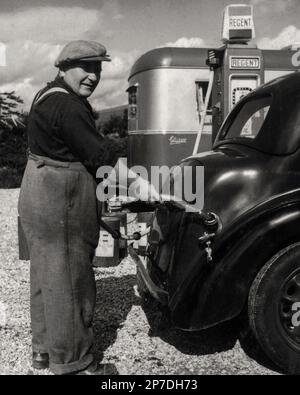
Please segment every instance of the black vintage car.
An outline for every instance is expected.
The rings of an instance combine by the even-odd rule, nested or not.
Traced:
[[[180,166],[205,166],[205,199],[203,211],[196,213],[189,213],[184,210],[184,205],[161,204],[156,211],[146,255],[148,263],[144,264],[131,247],[130,251],[138,266],[138,278],[149,293],[167,307],[172,320],[177,327],[188,331],[204,329],[232,319],[247,310],[250,327],[265,353],[279,366],[289,373],[300,373],[300,145],[300,73],[293,73],[262,86],[242,100],[228,116],[219,132],[212,151],[185,159]]]

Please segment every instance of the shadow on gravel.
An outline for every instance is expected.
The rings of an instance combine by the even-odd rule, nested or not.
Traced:
[[[149,336],[154,337],[158,337],[183,353],[189,355],[207,355],[231,350],[239,339],[242,348],[248,357],[254,360],[261,365],[275,372],[282,373],[265,355],[253,337],[247,329],[242,323],[241,319],[236,319],[219,325],[209,329],[197,332],[187,332],[181,331],[173,327],[166,312],[152,299],[138,298],[133,291],[136,284],[136,276],[131,275],[120,277],[110,277],[97,280],[97,301],[94,319],[95,345],[95,355],[97,360],[101,362],[105,350],[111,346],[116,341],[118,328],[121,328],[126,319],[128,314],[134,305],[141,305],[146,316],[150,327],[149,332]],[[112,376],[118,374],[118,372],[111,371]]]
[[[104,351],[114,343],[117,337],[117,332],[118,330],[126,320],[127,316],[133,305],[140,304],[140,299],[134,294],[134,290],[133,288],[136,283],[136,277],[133,275],[129,275],[118,278],[116,277],[110,277],[97,280],[96,284],[97,288],[97,295],[96,308],[94,318],[95,348],[95,356],[98,361],[101,361],[103,357]]]
[[[196,332],[185,332],[173,327],[168,317],[168,314],[152,300],[142,301],[142,306],[150,325],[149,336],[159,337],[166,342],[185,354],[192,355],[207,355],[227,351],[233,348],[239,339],[241,347],[247,356],[266,368],[275,372],[283,373],[264,353],[246,326],[244,321],[239,318],[218,325],[212,328]]]
[[[167,343],[172,345],[180,351],[186,354],[193,355],[206,355],[229,350],[233,348],[238,339],[239,331],[236,323],[229,322],[207,330],[195,332],[185,332],[173,327],[165,312],[157,306],[155,302],[142,303],[143,309],[147,317],[150,327],[149,336],[158,336]]]

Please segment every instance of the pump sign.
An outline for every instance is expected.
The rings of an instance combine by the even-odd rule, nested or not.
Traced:
[[[230,16],[229,21],[229,28],[232,29],[252,29],[253,27],[253,21],[251,17],[249,16]]]
[[[223,29],[222,38],[223,42],[239,42],[244,43],[249,41],[255,37],[254,25],[253,16],[253,6],[249,5],[231,5],[226,7],[224,13]]]
[[[230,68],[235,70],[240,69],[250,69],[259,70],[260,68],[260,57],[258,56],[231,56],[230,59]]]

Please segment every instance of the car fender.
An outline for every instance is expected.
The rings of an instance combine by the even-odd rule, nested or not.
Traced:
[[[236,226],[229,236],[219,241],[213,249],[214,259],[210,269],[206,268],[203,275],[194,274],[189,276],[190,281],[185,281],[179,286],[177,291],[172,297],[169,304],[172,318],[175,324],[183,329],[189,330],[204,329],[233,318],[239,315],[246,304],[250,287],[257,274],[265,263],[274,255],[283,248],[300,240],[300,206],[299,202],[287,202],[268,211],[262,210],[259,216],[259,208],[256,216],[252,213],[251,218],[246,221],[240,220],[241,226]]]

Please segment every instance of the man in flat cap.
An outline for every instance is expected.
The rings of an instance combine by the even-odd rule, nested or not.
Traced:
[[[103,61],[111,61],[103,45],[92,41],[73,41],[65,46],[54,64],[59,70],[57,78],[38,93],[33,102],[29,117],[28,136],[30,153],[22,183],[19,201],[19,214],[25,233],[30,253],[31,314],[32,332],[33,367],[41,370],[49,367],[54,374],[100,374],[92,352],[93,341],[92,320],[94,311],[96,290],[92,262],[99,235],[99,221],[96,191],[95,173],[99,166],[112,163],[116,158],[110,157],[107,141],[96,132],[92,108],[86,99],[93,93],[100,80]]]

